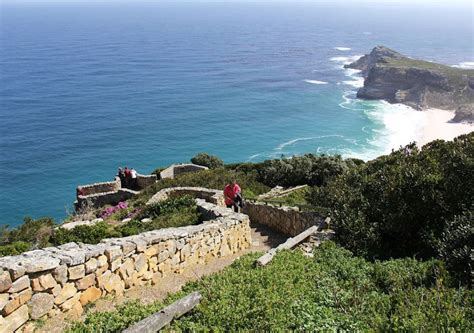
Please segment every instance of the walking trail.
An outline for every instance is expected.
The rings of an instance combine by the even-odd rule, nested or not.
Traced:
[[[264,252],[286,241],[288,236],[273,230],[263,225],[251,223],[251,232],[252,242],[249,248],[238,253],[222,257],[212,259],[205,264],[199,265],[185,269],[181,274],[171,274],[163,278],[160,284],[152,286],[135,287],[129,290],[125,291],[124,295],[102,298],[96,301],[87,312],[104,311],[111,311],[118,305],[126,301],[139,300],[145,304],[151,303],[155,301],[165,299],[168,294],[177,292],[188,282],[197,280],[203,277],[220,271],[231,264],[240,257],[251,252]],[[70,322],[61,315],[47,320],[43,326],[37,328],[36,332],[52,333],[63,332]]]

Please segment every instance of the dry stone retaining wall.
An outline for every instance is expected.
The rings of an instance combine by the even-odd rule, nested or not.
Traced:
[[[157,203],[165,200],[169,198],[181,196],[185,195],[189,195],[193,197],[202,199],[220,206],[225,206],[224,202],[224,198],[223,191],[219,190],[209,189],[201,187],[175,187],[164,189],[158,192],[149,199],[146,205]]]
[[[70,243],[59,246],[27,252],[21,255],[0,258],[0,333],[21,331],[29,320],[34,320],[63,313],[76,318],[82,314],[84,305],[108,294],[122,294],[125,289],[148,284],[159,284],[164,275],[181,272],[187,266],[205,262],[211,258],[228,255],[249,247],[251,242],[249,217],[197,198],[199,209],[212,219],[201,224],[177,228],[170,228],[146,232],[135,236],[113,239],[107,239],[96,245]]]
[[[243,209],[243,213],[248,215],[251,221],[259,223],[291,236],[295,236],[302,232],[308,228],[315,225],[319,226],[324,220],[322,216],[313,212],[301,212],[296,209],[298,208],[288,207],[277,207],[267,204],[255,202],[247,202]]]
[[[182,174],[196,172],[203,170],[208,170],[208,168],[206,167],[194,164],[174,164],[160,172],[160,175],[161,179],[167,179],[165,178],[173,179],[177,176]]]

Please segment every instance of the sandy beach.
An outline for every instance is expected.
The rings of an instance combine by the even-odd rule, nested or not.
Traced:
[[[426,121],[421,134],[418,144],[423,145],[431,141],[438,139],[451,140],[460,135],[469,133],[474,130],[474,124],[462,123],[453,123],[449,122],[454,116],[454,111],[450,111],[437,109],[431,109],[424,111],[426,114]]]

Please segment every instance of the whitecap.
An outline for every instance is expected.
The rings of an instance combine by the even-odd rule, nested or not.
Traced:
[[[281,153],[281,150],[286,147],[294,144],[301,141],[305,141],[321,139],[326,138],[335,137],[339,137],[343,138],[343,136],[341,135],[322,135],[324,136],[306,137],[293,139],[289,141],[283,143],[277,146],[274,150],[280,151],[278,152]]]
[[[262,155],[262,153],[257,153],[259,154],[255,154],[250,156],[249,157],[246,161],[246,162],[250,162],[257,157]]]
[[[306,82],[311,84],[322,85],[328,84],[328,82],[316,80],[303,80]]]
[[[467,69],[474,69],[474,61],[465,61],[467,62],[462,62],[457,65],[453,65],[452,67]]]
[[[348,47],[335,47],[333,48],[339,51],[349,51],[352,49]]]
[[[348,85],[356,88],[360,88],[364,86],[364,78],[362,77],[355,77],[355,80],[347,80],[342,82],[346,85]]]

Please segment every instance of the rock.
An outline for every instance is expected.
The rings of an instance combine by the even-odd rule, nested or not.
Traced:
[[[104,255],[102,255],[97,258],[97,264],[99,268],[106,266],[108,264],[107,259],[108,258]]]
[[[60,285],[58,283],[55,287],[48,291],[52,294],[52,295],[56,297],[57,296],[58,296],[62,289]]]
[[[68,279],[68,269],[66,265],[60,265],[62,266],[58,266],[53,272],[53,276],[58,283],[64,284]]]
[[[0,271],[0,292],[2,292],[6,291],[10,289],[12,285],[12,281],[9,272],[5,271]]]
[[[74,305],[79,301],[81,294],[82,293],[77,293],[71,298],[66,301],[60,305],[60,307],[62,310],[63,311],[67,311],[73,308]]]
[[[422,110],[430,108],[449,110],[456,110],[453,121],[461,121],[474,122],[474,89],[471,83],[474,79],[472,70],[458,68],[426,61],[411,59],[383,46],[377,46],[371,52],[345,67],[360,70],[365,79],[364,85],[357,93],[357,97],[367,99],[382,99],[392,103],[402,103],[418,110]]]
[[[120,247],[121,246],[109,246],[104,252],[104,253],[107,258],[109,263],[113,262],[114,261],[122,256],[122,251]]]
[[[132,219],[133,218],[126,218],[124,219],[120,222],[125,223],[130,222]]]
[[[118,294],[122,294],[124,289],[124,283],[120,278],[119,276],[115,274],[111,274],[108,280],[104,282],[104,287],[106,291],[110,293],[110,292],[114,291]]]
[[[14,312],[9,315],[10,316],[5,317],[1,326],[0,327],[0,333],[9,333],[13,332],[23,325],[29,318],[29,314],[27,305],[23,305]]]
[[[81,279],[76,281],[75,283],[78,290],[84,290],[94,285],[96,280],[96,277],[94,273],[92,273],[88,275]]]
[[[80,302],[82,305],[83,306],[91,302],[93,302],[100,298],[102,294],[101,290],[95,287],[90,287],[81,294],[80,298]]]
[[[142,271],[147,265],[147,259],[145,255],[146,254],[139,254],[139,255],[135,257],[135,270],[138,271]]]
[[[68,311],[67,316],[72,319],[76,320],[80,318],[83,312],[83,308],[80,302],[79,301],[72,305],[72,306],[71,310]]]
[[[102,289],[104,288],[104,284],[109,280],[112,274],[110,270],[106,270],[102,275],[98,275],[97,277],[97,281],[98,287]]]
[[[25,257],[22,261],[22,265],[25,269],[27,273],[33,273],[50,270],[54,269],[59,266],[61,260],[57,259],[47,255],[49,254],[45,251],[41,251],[45,253],[41,255],[40,254],[29,257]]]
[[[88,274],[96,271],[98,266],[98,263],[97,259],[93,258],[90,258],[85,264],[85,273]]]
[[[29,289],[24,290],[18,294],[18,296],[20,300],[20,305],[22,305],[29,301],[31,298],[33,294],[33,292],[31,288],[27,288]]]
[[[0,295],[0,311],[2,311],[5,305],[8,303],[9,299],[9,294],[7,293],[3,293],[1,294]]]
[[[21,297],[17,296],[7,302],[3,308],[2,312],[3,316],[7,316],[13,312],[21,306],[20,302],[20,298]]]
[[[10,289],[7,291],[10,293],[15,293],[30,287],[30,280],[28,276],[22,276],[22,277],[12,283]]]
[[[143,223],[149,223],[153,221],[151,218],[144,218],[140,221]]]
[[[54,300],[54,303],[58,305],[61,304],[72,297],[77,293],[77,289],[75,288],[74,283],[66,283],[58,295]]]
[[[40,275],[39,277],[32,279],[31,284],[34,291],[43,291],[49,289],[54,288],[57,284],[56,280],[53,278],[52,274],[43,274],[45,275]]]
[[[122,262],[121,258],[119,258],[110,263],[110,270],[113,272],[121,266]]]
[[[51,294],[47,293],[35,293],[29,302],[31,318],[36,320],[40,318],[49,312],[53,308],[54,302],[54,298]]]
[[[73,266],[69,267],[68,272],[69,280],[76,280],[81,278],[85,276],[85,267],[82,263],[81,265]]]

